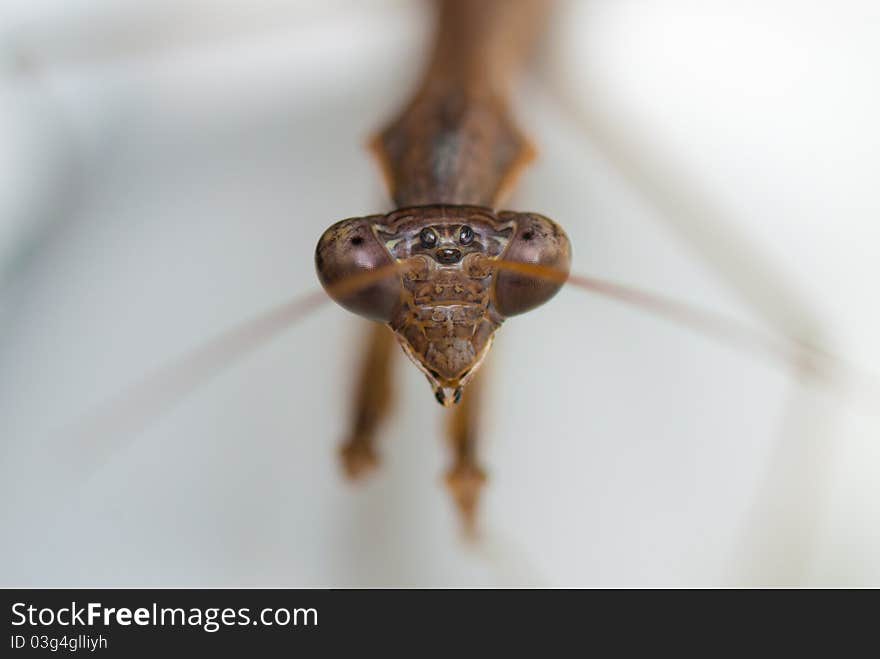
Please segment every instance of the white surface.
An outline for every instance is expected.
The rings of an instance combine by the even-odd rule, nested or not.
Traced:
[[[350,372],[357,362],[360,321],[330,305],[229,369],[134,436],[120,437],[110,446],[75,446],[64,428],[141,376],[243,320],[316,285],[311,255],[318,236],[333,220],[385,210],[378,173],[362,148],[365,138],[401,103],[415,75],[427,24],[417,6],[394,3],[221,3],[222,11],[191,0],[136,11],[137,3],[5,3],[0,18],[10,64],[2,83],[6,106],[0,136],[19,155],[4,154],[3,256],[6,262],[0,371],[2,434],[0,582],[8,584],[306,585],[880,583],[880,511],[875,475],[880,465],[876,401],[855,405],[796,386],[783,372],[662,321],[570,289],[540,311],[511,321],[501,330],[490,366],[494,379],[486,411],[485,462],[492,477],[483,509],[488,544],[479,552],[463,548],[440,477],[446,465],[440,409],[416,369],[399,360],[401,398],[382,444],[383,468],[361,488],[342,482],[334,454],[345,427]],[[738,265],[742,280],[768,260],[805,303],[795,306],[835,350],[878,372],[878,166],[877,13],[871,4],[666,2],[567,3],[544,57],[541,82],[526,84],[516,108],[542,153],[509,206],[545,213],[564,224],[574,244],[576,270],[639,285],[760,323],[783,322],[766,309],[791,304],[764,300],[754,309],[733,268],[714,270],[712,262]],[[669,199],[710,199],[720,236],[733,231],[757,247],[757,255],[727,253],[701,261]]]

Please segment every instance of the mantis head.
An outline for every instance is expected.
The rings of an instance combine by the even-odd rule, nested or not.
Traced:
[[[404,351],[427,377],[439,402],[447,406],[459,401],[462,389],[476,372],[491,347],[494,334],[507,317],[527,312],[552,298],[563,283],[495,267],[502,262],[533,263],[567,275],[572,253],[566,233],[553,221],[535,213],[497,212],[482,207],[437,205],[402,209],[387,214],[347,219],[330,226],[318,242],[315,258],[318,275],[327,293],[342,306],[358,315],[387,324],[395,333]],[[386,268],[390,274],[356,290],[339,291],[346,279]]]

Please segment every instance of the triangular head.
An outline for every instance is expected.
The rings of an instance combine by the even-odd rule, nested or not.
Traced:
[[[396,334],[406,354],[427,377],[439,402],[447,406],[460,400],[462,389],[474,374],[490,349],[494,334],[507,317],[527,312],[552,298],[563,283],[492,267],[495,261],[537,264],[567,274],[571,259],[571,247],[565,232],[553,221],[539,214],[502,211],[473,206],[434,205],[401,209],[387,214],[348,219],[334,224],[322,235],[316,250],[316,268],[324,288],[340,305],[366,318],[387,323]],[[380,269],[394,264],[401,266],[394,274],[355,292],[337,295],[338,285],[353,276]]]

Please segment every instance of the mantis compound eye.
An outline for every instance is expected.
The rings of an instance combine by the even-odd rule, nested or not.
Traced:
[[[371,227],[385,217],[381,215],[342,220],[328,228],[319,240],[315,254],[316,269],[321,282],[330,297],[350,311],[372,320],[387,322],[391,320],[395,307],[400,303],[401,287],[399,277],[390,276],[356,290],[351,290],[341,294],[334,290],[334,286],[341,284],[355,276],[371,272],[392,264],[392,258],[386,248],[376,237]]]
[[[568,274],[571,261],[571,247],[568,237],[560,226],[548,218],[532,213],[501,212],[498,216],[503,221],[515,221],[515,233],[502,256],[507,261],[536,264]],[[523,313],[543,304],[555,295],[563,284],[520,273],[502,271],[497,274],[495,284],[495,304],[498,311],[505,317]]]

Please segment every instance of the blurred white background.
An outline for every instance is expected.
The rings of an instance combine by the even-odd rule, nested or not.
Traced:
[[[447,465],[440,410],[422,376],[401,358],[398,413],[385,430],[382,469],[360,487],[343,482],[336,460],[363,323],[329,305],[205,384],[143,430],[96,446],[74,438],[65,429],[127,386],[226,329],[317,285],[311,257],[318,236],[333,220],[388,210],[379,175],[362,145],[405,99],[417,77],[431,18],[422,3],[279,0],[4,0],[0,6],[0,492],[0,582],[9,585],[682,585],[769,584],[880,585],[880,404],[872,393],[835,393],[659,319],[573,290],[501,329],[492,360],[483,457],[491,478],[482,510],[486,542],[476,549],[464,545],[440,478]],[[880,280],[880,81],[880,5],[869,0],[815,1],[584,0],[561,3],[535,71],[517,95],[516,114],[542,152],[508,206],[548,214],[566,227],[575,248],[574,270],[640,286],[816,342],[873,373],[880,372],[878,284]]]

